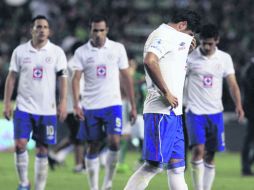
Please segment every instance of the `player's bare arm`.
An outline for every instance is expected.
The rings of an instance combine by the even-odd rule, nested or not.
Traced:
[[[238,121],[243,121],[244,117],[244,112],[242,106],[241,100],[241,96],[238,84],[237,83],[236,78],[234,74],[230,74],[232,75],[227,76],[227,78],[226,78],[229,88],[231,96],[234,102],[236,107],[235,110],[236,113],[238,118]]]
[[[73,99],[73,108],[74,113],[79,120],[84,120],[85,118],[82,110],[79,105],[80,89],[80,80],[82,75],[82,71],[75,70],[73,75],[72,82]]]
[[[4,102],[3,100],[4,105],[4,109],[3,114],[6,119],[9,120],[12,115],[12,110],[13,110],[11,102],[11,99],[13,92],[16,80],[17,74],[17,73],[13,71],[9,71],[8,75],[6,79],[4,95]]]
[[[169,90],[163,78],[160,70],[158,57],[153,53],[152,52],[148,52],[145,57],[144,62],[145,67],[147,72],[155,84],[160,90],[168,101],[171,107],[176,108],[178,105],[178,100]]]
[[[123,69],[121,70],[120,70],[122,77],[123,81],[122,85],[123,83],[125,90],[127,93],[128,98],[130,102],[131,106],[130,116],[131,122],[133,125],[135,122],[137,117],[137,113],[135,101],[134,91],[133,84],[133,80],[129,73],[129,69]]]
[[[63,122],[67,115],[67,77],[65,76],[61,76],[59,77],[60,87],[60,101],[58,106],[58,110],[57,110],[59,118],[60,121]]]

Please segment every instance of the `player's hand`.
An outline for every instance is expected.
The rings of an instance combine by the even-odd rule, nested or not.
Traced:
[[[244,118],[244,112],[242,108],[243,107],[236,107],[235,111],[237,115],[237,117],[239,122],[243,122]]]
[[[11,103],[8,103],[4,104],[3,116],[8,120],[10,120],[10,119],[12,115],[12,110],[13,112],[12,108],[12,104]]]
[[[137,112],[136,108],[132,108],[130,112],[130,117],[131,125],[132,125],[136,122],[137,116]]]
[[[84,121],[85,119],[84,114],[82,110],[79,106],[76,106],[72,109],[74,109],[74,114],[77,119],[81,121]]]
[[[57,113],[60,121],[63,122],[67,116],[67,111],[66,104],[64,103],[60,103],[57,110]]]
[[[173,96],[171,93],[167,93],[165,96],[165,97],[167,100],[169,104],[172,108],[176,108],[178,105],[178,101],[177,97]]]
[[[189,54],[195,49],[197,45],[196,39],[197,38],[193,37],[189,50],[188,54],[189,52]]]

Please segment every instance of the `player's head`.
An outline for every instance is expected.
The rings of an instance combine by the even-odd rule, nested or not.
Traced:
[[[42,15],[38,15],[32,19],[31,28],[31,32],[33,40],[35,40],[37,42],[42,42],[48,39],[48,38],[50,34],[49,22],[47,18],[46,17]]]
[[[214,53],[216,49],[216,47],[219,42],[219,31],[217,27],[213,24],[205,24],[207,25],[203,25],[200,32],[200,49],[202,54],[206,55],[210,55]]]
[[[192,36],[194,36],[195,33],[199,32],[200,22],[201,22],[201,18],[199,14],[191,10],[183,9],[184,10],[179,10],[174,13],[171,20],[172,23],[177,24],[176,28],[178,31],[186,33]]]
[[[106,17],[102,15],[94,15],[90,20],[90,32],[92,45],[96,47],[102,47],[104,45],[107,35],[109,29],[108,28],[108,21]]]

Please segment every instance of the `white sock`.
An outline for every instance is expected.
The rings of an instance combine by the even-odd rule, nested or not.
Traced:
[[[35,190],[44,190],[46,185],[46,183],[48,172],[48,160],[47,156],[43,157],[40,157],[36,156],[35,161]]]
[[[170,188],[170,190],[188,190],[188,189],[187,185],[185,181],[184,174],[185,167],[177,167],[179,168],[175,168],[167,170],[168,180],[168,184]]]
[[[62,162],[63,162],[68,154],[73,151],[74,147],[73,145],[70,145],[66,147],[57,152],[58,153],[53,154],[53,157],[56,161],[61,163]]]
[[[144,190],[148,185],[150,181],[154,176],[163,171],[163,169],[155,167],[147,163],[144,163],[129,179],[126,186],[125,186],[124,190]]]
[[[212,186],[215,176],[215,165],[213,165],[205,163],[204,165],[205,165],[204,173],[203,184],[203,188],[204,186],[203,190],[211,190]]]
[[[107,150],[104,150],[104,149],[100,152],[99,156],[100,164],[102,167],[105,167],[106,165],[107,154]]]
[[[19,179],[19,181],[20,185],[25,186],[27,186],[29,184],[28,175],[28,167],[29,161],[28,152],[26,151],[24,152],[23,152],[19,154],[20,153],[15,153],[14,156],[14,160],[16,167],[17,172]]]
[[[99,188],[99,170],[100,168],[99,159],[98,157],[94,158],[86,158],[88,157],[85,158],[87,174],[88,181],[90,188],[90,190],[98,190]]]
[[[115,171],[117,162],[118,162],[119,151],[113,151],[108,149],[107,153],[106,162],[107,164],[105,166],[105,172],[104,181],[102,186],[102,190],[104,190],[108,188],[112,187],[112,181]]]
[[[191,173],[192,178],[193,186],[195,190],[203,190],[203,186],[204,170],[204,164],[203,159],[196,161],[192,161],[191,164],[192,164]]]

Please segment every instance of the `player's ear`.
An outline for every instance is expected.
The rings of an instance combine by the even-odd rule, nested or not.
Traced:
[[[178,27],[179,31],[185,31],[186,30],[188,25],[186,24],[188,24],[187,21],[181,21],[178,23]]]
[[[219,44],[220,40],[220,37],[217,37],[216,41],[216,45]]]
[[[109,31],[109,27],[106,27],[106,33],[107,35]]]

